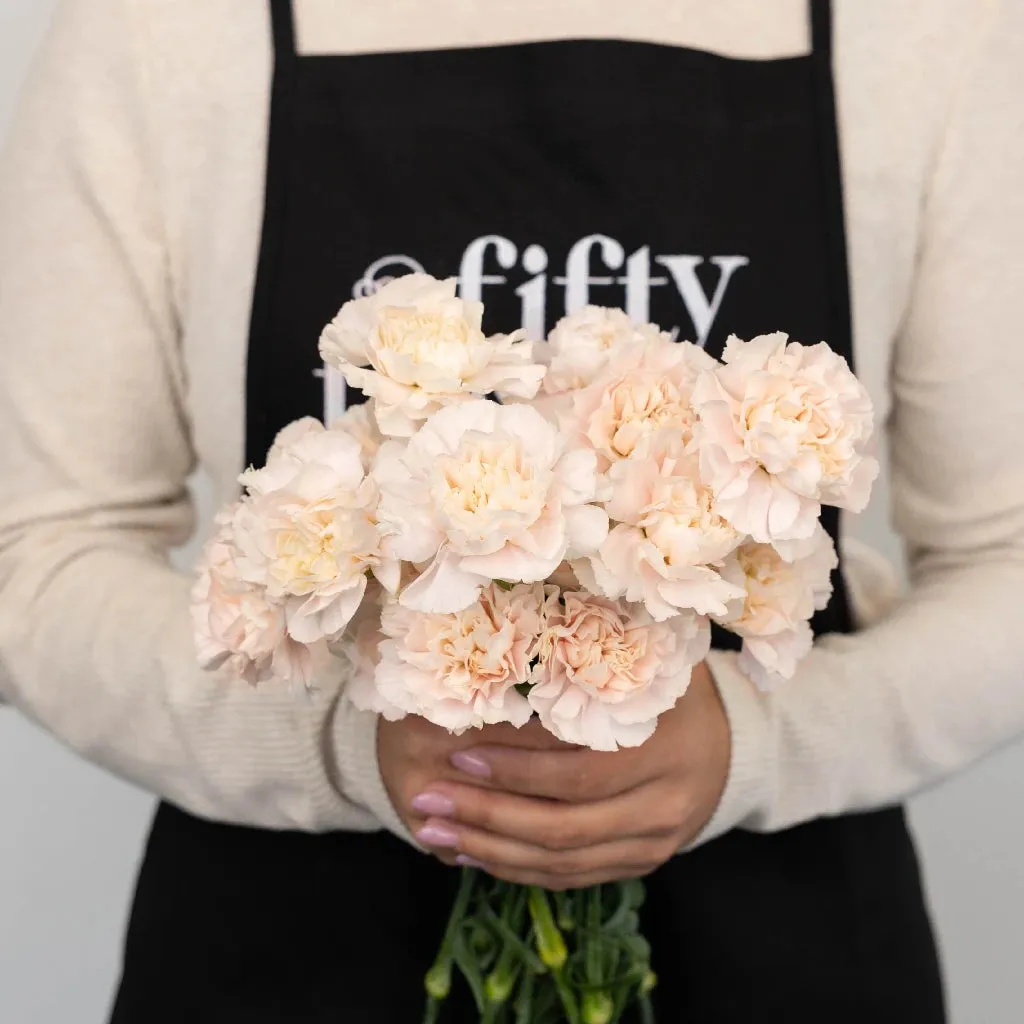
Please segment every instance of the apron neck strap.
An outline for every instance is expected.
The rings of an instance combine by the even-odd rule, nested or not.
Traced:
[[[270,0],[275,60],[278,67],[294,61],[297,55],[294,22],[293,8],[291,0]]]
[[[832,332],[829,341],[852,358],[852,317],[843,192],[843,180],[837,105],[834,77],[832,4],[827,0],[810,0],[810,9],[815,85],[817,147],[825,202],[825,224],[829,262]]]
[[[810,0],[811,40],[813,54],[817,60],[830,66],[832,55],[832,13],[830,0]]]

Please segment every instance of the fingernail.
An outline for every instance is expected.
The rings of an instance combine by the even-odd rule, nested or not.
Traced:
[[[484,868],[484,864],[476,859],[464,854],[459,854],[456,858],[456,863],[460,866],[482,869]]]
[[[455,848],[458,844],[458,834],[452,830],[440,825],[428,824],[419,830],[416,834],[416,838],[425,845],[438,847]]]
[[[482,778],[489,778],[491,774],[491,768],[487,761],[478,755],[460,751],[451,755],[451,763],[460,770],[474,776]]]
[[[411,803],[413,809],[427,816],[450,817],[455,813],[455,803],[449,798],[441,794],[433,792],[425,792],[414,797]]]

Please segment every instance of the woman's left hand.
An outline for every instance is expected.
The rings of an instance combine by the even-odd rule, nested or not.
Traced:
[[[717,689],[705,664],[695,667],[691,686],[675,708],[661,716],[654,736],[640,747],[609,753],[585,749],[537,750],[497,746],[476,746],[459,751],[451,758],[466,782],[438,781],[412,802],[429,820],[417,834],[418,841],[450,862],[475,864],[500,879],[555,890],[572,889],[651,873],[695,837],[714,813],[726,784],[730,761],[730,729]]]

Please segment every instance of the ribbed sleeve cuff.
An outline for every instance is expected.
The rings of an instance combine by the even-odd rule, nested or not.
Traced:
[[[722,700],[731,730],[731,755],[729,773],[725,789],[715,813],[703,829],[686,849],[693,849],[761,816],[770,802],[773,788],[772,730],[769,700],[759,693],[738,666],[735,652],[713,651],[708,654],[707,662]]]
[[[419,847],[394,808],[380,773],[377,752],[377,729],[379,716],[356,708],[342,696],[335,711],[333,726],[333,744],[337,770],[337,786],[347,800],[369,812],[378,824],[411,845]]]

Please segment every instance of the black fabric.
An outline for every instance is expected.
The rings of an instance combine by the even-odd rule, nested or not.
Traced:
[[[271,0],[276,50],[264,231],[253,308],[247,383],[247,459],[260,464],[277,430],[294,417],[337,413],[342,389],[323,374],[317,355],[318,333],[345,300],[394,273],[421,268],[437,276],[460,275],[463,294],[482,293],[488,330],[544,329],[582,301],[628,308],[720,353],[726,337],[783,329],[807,343],[823,339],[852,361],[849,289],[831,65],[829,4],[811,0],[813,54],[786,60],[743,61],[671,46],[585,39],[457,50],[334,57],[297,57],[288,0]],[[164,804],[154,822],[131,919],[114,1024],[217,1021],[373,1024],[419,1020],[422,976],[436,948],[455,883],[454,872],[387,835],[273,833],[203,822]],[[732,1024],[761,1020],[791,1024],[939,1024],[944,1018],[939,972],[912,842],[900,808],[813,822],[774,836],[735,832],[673,861],[651,876],[643,925],[654,946],[658,1021]],[[845,586],[838,571],[834,601],[813,623],[817,633],[852,629]],[[452,1024],[476,1019],[461,989],[447,1011]],[[835,537],[839,516],[829,512],[824,524]]]

